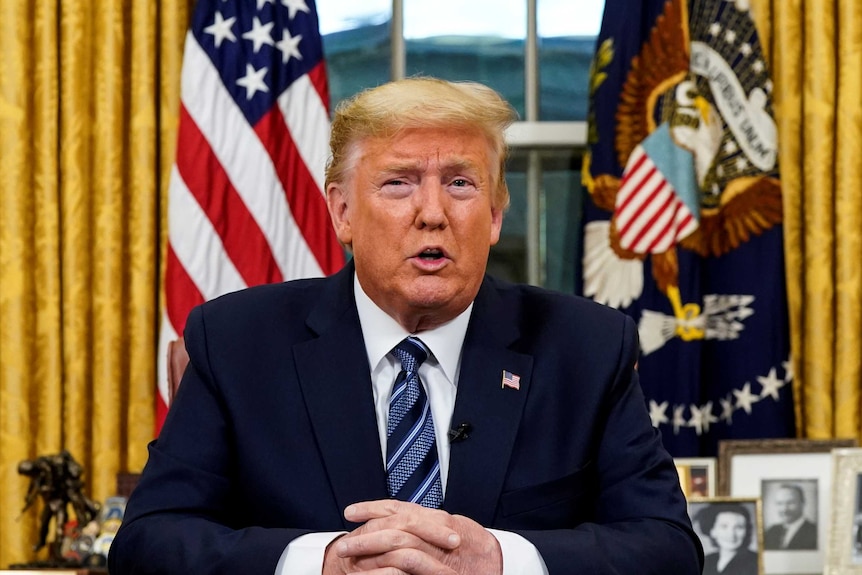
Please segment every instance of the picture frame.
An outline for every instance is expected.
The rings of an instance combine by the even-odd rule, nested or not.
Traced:
[[[762,529],[762,512],[760,499],[755,497],[692,497],[688,502],[688,509],[693,528],[700,539],[704,549],[705,561],[703,575],[764,575]]]
[[[720,495],[736,497],[760,497],[764,531],[763,562],[765,575],[820,575],[824,568],[830,518],[833,463],[832,449],[856,447],[856,439],[815,440],[811,439],[765,439],[761,440],[724,440],[719,442],[718,469],[718,490]]]
[[[832,453],[833,458],[832,523],[824,575],[855,575],[862,574],[862,448],[834,449]]]
[[[686,499],[697,497],[714,497],[716,493],[716,477],[717,459],[710,457],[694,457],[692,458],[674,458],[674,463],[680,478],[680,484]]]

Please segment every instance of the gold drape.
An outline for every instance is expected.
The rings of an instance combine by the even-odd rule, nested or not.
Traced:
[[[139,470],[146,461],[146,444],[152,437],[159,284],[159,253],[164,186],[174,151],[182,45],[189,18],[189,0],[163,1],[61,0],[57,2],[4,2],[0,28],[0,229],[0,566],[34,559],[30,549],[36,538],[36,516],[32,511],[18,518],[28,483],[17,471],[18,461],[67,449],[84,465],[88,493],[99,501],[114,493],[118,470]]]
[[[779,135],[781,173],[785,206],[785,250],[798,423],[801,436],[816,438],[857,437],[862,441],[862,228],[862,48],[862,5],[856,0],[752,0],[752,6],[765,46],[770,47]]]

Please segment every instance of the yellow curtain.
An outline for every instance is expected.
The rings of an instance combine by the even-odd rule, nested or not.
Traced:
[[[855,437],[862,441],[862,234],[862,44],[862,4],[857,0],[752,0],[752,6],[764,43],[771,51],[784,200],[787,279],[799,435],[812,438]]]
[[[117,471],[141,469],[146,459],[146,443],[152,436],[159,284],[159,257],[166,178],[174,151],[182,45],[189,18],[189,0],[61,0],[53,2],[4,2],[0,28],[0,296],[0,567],[37,558],[30,549],[37,537],[36,512],[20,515],[29,481],[16,472],[19,461],[68,449],[84,467],[87,493],[99,501],[115,493]]]

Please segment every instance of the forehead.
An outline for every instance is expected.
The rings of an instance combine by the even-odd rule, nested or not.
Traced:
[[[434,165],[472,167],[476,169],[492,170],[499,161],[488,138],[478,130],[453,126],[434,128],[414,128],[402,130],[390,136],[377,136],[369,137],[357,143],[354,149],[355,159],[372,169],[385,169],[402,166],[428,167]]]
[[[744,517],[738,513],[733,511],[720,511],[716,517],[716,523],[744,523]]]

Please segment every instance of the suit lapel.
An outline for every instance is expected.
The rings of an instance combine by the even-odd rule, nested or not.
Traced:
[[[308,326],[320,336],[295,346],[293,352],[301,387],[313,428],[337,503],[342,510],[351,503],[388,497],[374,406],[368,362],[353,296],[353,266],[349,265],[327,285],[318,305],[309,315]],[[345,521],[345,529],[356,527]]]
[[[487,526],[492,525],[529,390],[533,358],[507,348],[520,334],[515,326],[519,308],[516,301],[505,301],[487,279],[477,297],[465,341],[452,424],[456,426],[463,422],[469,422],[472,428],[468,439],[451,444],[448,481],[443,508],[449,512],[466,515]],[[504,369],[520,377],[519,390],[502,386]]]

